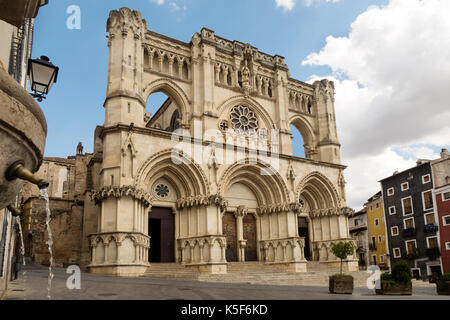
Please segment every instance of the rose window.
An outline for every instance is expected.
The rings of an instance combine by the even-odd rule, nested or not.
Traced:
[[[255,133],[258,129],[258,120],[254,112],[249,108],[245,106],[240,105],[232,108],[231,110],[230,117],[231,127],[236,131],[244,134],[248,134]]]
[[[169,193],[169,187],[163,184],[160,184],[156,186],[155,191],[158,196],[162,198],[163,198],[167,197]]]

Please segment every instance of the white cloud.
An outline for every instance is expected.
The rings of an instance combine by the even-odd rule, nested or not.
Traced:
[[[450,1],[440,0],[391,0],[388,5],[379,7],[375,6],[371,7],[357,18],[351,26],[351,33],[346,37],[327,37],[325,47],[318,53],[312,53],[303,61],[303,65],[327,65],[334,71],[330,78],[335,81],[336,93],[336,116],[339,136],[342,144],[342,153],[343,163],[349,166],[346,172],[349,204],[353,206],[360,205],[379,189],[378,181],[396,170],[403,170],[415,165],[416,158],[437,158],[438,154],[423,144],[429,144],[439,147],[448,147],[450,143],[450,112],[448,95],[450,79],[450,43],[448,36],[450,29],[450,20],[447,16],[450,11]]]
[[[304,4],[308,7],[314,5],[314,4],[318,4],[324,0],[304,0]],[[325,2],[330,3],[336,3],[340,1],[341,0],[325,0]]]
[[[149,0],[150,3],[154,3],[158,5],[163,5],[165,2],[165,0]]]
[[[184,16],[187,10],[187,6],[185,4],[185,0],[168,0],[170,1],[162,0],[149,0],[150,3],[154,3],[158,5],[162,5],[167,4],[171,12],[175,13],[180,14]]]
[[[291,11],[294,7],[296,3],[296,0],[275,0],[276,4],[276,7],[282,7],[284,11]]]

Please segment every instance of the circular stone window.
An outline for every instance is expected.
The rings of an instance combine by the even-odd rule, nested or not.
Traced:
[[[158,184],[155,189],[155,191],[158,197],[162,198],[166,198],[169,194],[169,189],[167,185],[162,184]]]
[[[231,127],[236,131],[242,134],[250,135],[255,133],[258,129],[258,120],[255,113],[249,108],[245,106],[240,105],[232,108],[230,113],[230,117]]]

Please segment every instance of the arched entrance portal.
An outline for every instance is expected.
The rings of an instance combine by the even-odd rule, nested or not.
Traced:
[[[231,185],[226,194],[226,198],[229,202],[229,212],[223,216],[223,235],[225,235],[227,241],[226,256],[227,261],[258,261],[257,253],[258,249],[257,242],[258,241],[256,232],[257,226],[255,216],[251,213],[255,212],[258,205],[257,199],[253,191],[244,183],[239,182]]]
[[[149,262],[175,262],[175,229],[174,216],[172,213],[172,209],[160,207],[153,207],[149,214],[148,233],[150,237]]]

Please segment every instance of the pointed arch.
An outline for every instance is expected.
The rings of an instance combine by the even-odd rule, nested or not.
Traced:
[[[303,178],[296,188],[295,195],[296,199],[300,199],[305,200],[310,210],[319,209],[324,209],[329,208],[340,207],[340,198],[338,193],[332,182],[324,175],[321,173],[316,171],[309,174]]]
[[[304,143],[304,145],[313,148],[316,146],[316,135],[312,126],[306,118],[300,115],[295,115],[289,120],[289,124],[294,126],[300,133],[303,139]]]
[[[180,112],[183,123],[186,121],[188,109],[189,111],[190,101],[187,95],[181,87],[173,81],[165,78],[161,78],[150,83],[143,89],[143,96],[146,102],[151,94],[159,91],[162,92],[173,99],[180,109]]]
[[[210,194],[209,183],[201,167],[194,162],[194,160],[186,155],[184,155],[184,159],[187,163],[174,164],[172,157],[172,149],[167,149],[155,154],[144,162],[138,170],[134,181],[134,185],[144,190],[149,190],[152,186],[154,182],[161,178],[166,178],[176,190],[178,198]]]
[[[250,97],[247,97],[243,95],[239,95],[230,98],[222,102],[217,109],[219,117],[220,117],[228,110],[237,105],[242,104],[247,106],[253,109],[253,110],[257,115],[266,125],[268,129],[276,129],[277,127],[274,121],[262,105],[254,99]]]
[[[222,175],[219,180],[218,191],[219,195],[224,196],[229,187],[236,183],[241,183],[248,187],[255,194],[259,206],[265,205],[285,203],[290,202],[289,192],[284,180],[275,169],[259,160],[247,158],[230,166]]]

